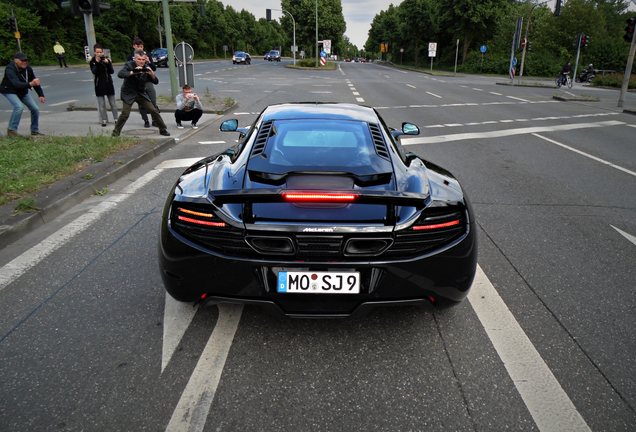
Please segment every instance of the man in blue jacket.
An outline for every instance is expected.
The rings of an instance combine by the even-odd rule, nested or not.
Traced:
[[[40,103],[45,104],[45,97],[42,89],[40,85],[40,81],[35,75],[32,69],[28,64],[28,57],[23,53],[19,52],[14,55],[14,61],[8,64],[5,69],[5,73],[2,81],[0,84],[0,91],[11,104],[14,108],[10,118],[7,131],[7,136],[16,136],[24,107],[25,104],[29,109],[31,113],[31,136],[44,135],[39,132],[39,110],[37,105],[29,93],[29,89],[34,89],[38,96]]]
[[[118,118],[111,136],[119,136],[124,125],[129,117],[132,106],[136,102],[150,113],[154,123],[158,126],[160,135],[166,136],[170,136],[166,126],[157,109],[153,104],[147,90],[146,84],[150,82],[154,84],[158,84],[158,79],[155,73],[150,66],[146,64],[146,55],[144,51],[138,50],[134,52],[134,59],[126,63],[122,69],[118,72],[118,77],[124,79],[121,89],[121,98],[123,106],[122,112]]]

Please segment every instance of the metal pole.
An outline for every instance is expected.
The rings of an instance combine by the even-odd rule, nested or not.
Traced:
[[[631,45],[625,70],[624,77],[619,98],[618,103],[618,107],[622,108],[624,103],[625,93],[627,92],[630,78],[634,59],[636,51],[636,35],[633,35],[632,38]]]
[[[455,61],[454,74],[456,75],[457,68],[458,52],[459,43],[459,39],[457,39],[456,46],[456,52]]]
[[[318,39],[318,0],[316,0],[315,5],[315,27],[316,47],[316,62],[315,67],[318,68],[319,66],[319,57],[318,46],[319,48]]]
[[[287,14],[291,17],[293,24],[293,64],[296,65],[296,37],[295,24],[295,20],[292,14],[284,9],[280,9],[280,11]],[[270,9],[273,10],[277,10],[278,12],[278,9]]]
[[[162,5],[164,17],[164,27],[166,35],[166,45],[168,53],[168,63],[171,87],[172,100],[174,100],[178,92],[175,63],[174,52],[174,47],[173,43],[169,7],[168,0],[162,0]]]
[[[573,83],[575,82],[576,72],[577,74],[578,64],[579,60],[581,43],[582,37],[582,33],[579,33],[578,38],[577,56],[576,57],[575,68],[573,74],[573,75],[571,78]]]
[[[96,41],[92,12],[82,14],[84,17],[85,28],[87,39],[87,43],[89,47],[89,52],[93,52],[93,46],[95,45]]]

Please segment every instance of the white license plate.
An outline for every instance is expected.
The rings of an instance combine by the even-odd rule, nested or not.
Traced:
[[[296,272],[280,271],[278,274],[277,292],[282,293],[334,294],[356,294],[360,293],[360,277],[359,272],[318,272],[304,271]]]

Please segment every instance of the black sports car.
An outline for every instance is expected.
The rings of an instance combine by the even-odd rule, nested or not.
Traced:
[[[389,129],[374,109],[350,104],[292,103],[268,106],[249,128],[239,128],[237,119],[222,121],[221,130],[241,133],[238,145],[197,162],[181,175],[167,199],[162,218],[159,254],[161,271],[166,289],[176,300],[250,303],[267,305],[289,316],[346,316],[379,305],[404,304],[452,304],[466,297],[476,270],[477,254],[476,231],[473,212],[457,180],[449,172],[411,153],[405,153],[397,138],[401,135],[418,135],[419,127],[403,122],[401,130]]]

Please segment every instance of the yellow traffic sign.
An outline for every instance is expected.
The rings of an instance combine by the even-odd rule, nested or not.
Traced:
[[[21,37],[21,35],[19,31],[15,31],[17,32],[14,32],[14,36],[16,39],[20,39]]]

